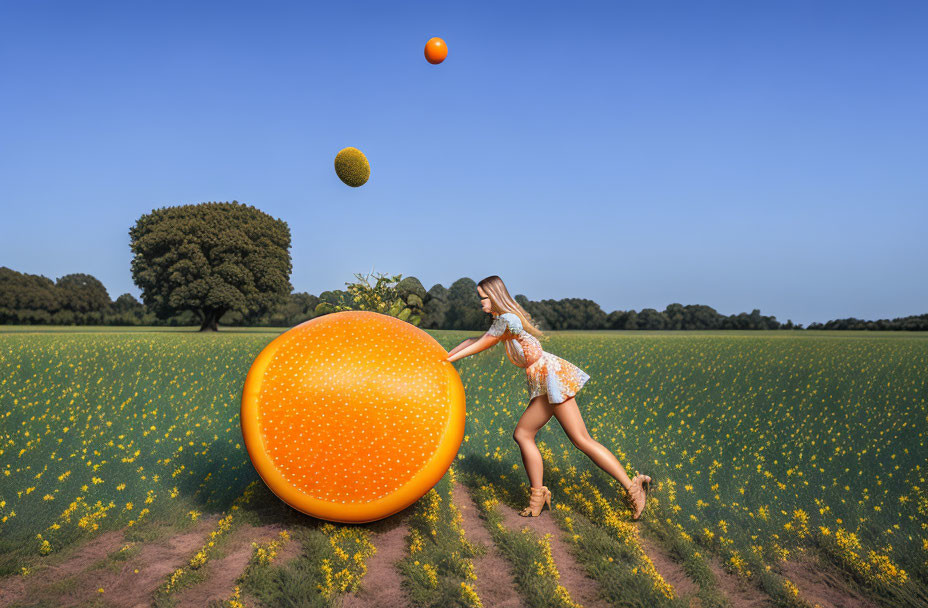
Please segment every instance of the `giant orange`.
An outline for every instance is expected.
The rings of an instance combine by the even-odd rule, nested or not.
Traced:
[[[242,395],[241,422],[245,445],[258,474],[277,496],[298,511],[326,520],[347,523],[360,523],[382,519],[413,504],[440,480],[454,460],[464,436],[465,404],[463,386],[443,347],[423,330],[396,318],[372,312],[348,311],[321,316],[293,327],[270,342],[255,359],[247,375]]]

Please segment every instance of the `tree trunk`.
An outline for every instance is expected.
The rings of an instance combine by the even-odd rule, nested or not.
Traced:
[[[206,331],[218,331],[218,321],[224,312],[212,309],[205,309],[202,314],[203,320],[200,330],[201,332]]]

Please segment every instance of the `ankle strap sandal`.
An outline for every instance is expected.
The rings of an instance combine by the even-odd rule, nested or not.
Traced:
[[[628,494],[631,500],[633,511],[632,520],[638,520],[645,507],[648,493],[649,493],[651,479],[649,476],[640,474],[635,476],[629,489]]]
[[[530,516],[537,517],[540,513],[545,503],[551,509],[550,501],[551,493],[545,485],[540,487],[531,487],[531,493],[529,505],[520,512],[520,515],[524,517]]]

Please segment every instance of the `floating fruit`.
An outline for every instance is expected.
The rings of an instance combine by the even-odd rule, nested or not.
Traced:
[[[337,176],[347,185],[354,187],[360,187],[368,181],[371,172],[370,165],[365,155],[359,149],[352,147],[346,147],[339,152],[335,158],[335,169]]]
[[[447,56],[448,52],[448,49],[443,39],[436,37],[432,37],[427,43],[425,47],[425,58],[432,64],[441,64]]]

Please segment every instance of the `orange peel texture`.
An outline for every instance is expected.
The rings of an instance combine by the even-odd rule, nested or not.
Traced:
[[[465,401],[463,385],[444,348],[426,332],[394,317],[366,311],[346,311],[321,316],[291,328],[268,344],[254,361],[246,377],[241,403],[241,426],[246,449],[260,477],[279,498],[297,510],[320,519],[344,523],[363,523],[385,518],[415,503],[443,477],[459,450],[465,427]]]

